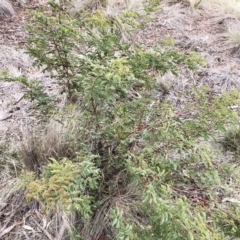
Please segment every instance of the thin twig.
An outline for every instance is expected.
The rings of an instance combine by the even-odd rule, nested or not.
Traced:
[[[3,229],[5,230],[1,229],[0,231],[1,231],[0,235],[0,239],[2,239],[3,236],[11,231],[14,227],[24,223],[24,221],[20,221],[20,222],[15,223],[11,226],[7,228]]]
[[[9,223],[15,215],[16,213],[19,209],[19,207],[22,203],[25,198],[24,199],[24,195],[23,195],[21,200],[20,200],[18,205],[13,208],[16,210],[12,211],[12,212],[5,224],[2,228],[1,231],[4,231],[2,230],[7,228],[5,227],[7,227]]]
[[[50,240],[54,240],[54,239],[40,224],[34,219],[36,218],[33,218],[32,216],[30,217],[41,230],[48,238]]]

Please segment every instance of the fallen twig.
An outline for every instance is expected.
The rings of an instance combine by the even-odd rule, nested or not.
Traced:
[[[6,234],[11,231],[14,227],[24,223],[24,221],[20,221],[22,222],[18,222],[7,228],[3,230],[1,228],[0,233],[1,231],[0,235],[0,239]]]
[[[33,218],[32,216],[30,217],[41,230],[48,238],[50,240],[54,240],[54,239],[40,224],[34,219],[36,218]]]

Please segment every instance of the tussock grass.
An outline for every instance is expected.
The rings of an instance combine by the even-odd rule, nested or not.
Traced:
[[[240,54],[240,21],[236,21],[234,22],[230,22],[226,24],[227,30],[226,32],[220,35],[220,40],[223,44],[225,49],[227,49],[231,50],[232,53],[237,55],[238,57]]]
[[[72,6],[71,12],[74,14],[82,10],[94,11],[95,10],[100,9],[107,14],[111,16],[117,15],[119,13],[124,10],[142,12],[144,8],[143,5],[144,1],[142,0],[93,0],[73,0],[72,2],[73,8]]]
[[[4,45],[0,45],[0,72],[4,70],[6,71],[7,69],[11,75],[12,76],[17,77],[28,72],[31,67],[31,69],[33,68],[32,65],[33,62],[30,56],[25,53],[24,54],[24,50],[19,50],[14,47]]]
[[[219,5],[219,9],[225,14],[229,14],[237,18],[240,18],[239,14],[240,12],[240,2],[235,0],[212,0],[209,2],[214,2],[218,4]]]
[[[20,181],[20,179],[16,177],[13,177],[9,175],[7,170],[3,171],[1,171],[0,175],[1,179],[0,184],[1,191],[0,192],[0,209],[5,206],[5,205],[8,201],[7,200],[18,188]]]
[[[215,40],[216,44],[220,43],[221,51],[229,51],[236,56],[240,56],[240,1],[236,0],[204,0],[203,5],[204,9],[208,12],[209,16],[208,21],[210,25],[215,25],[217,32],[221,33],[215,36]]]
[[[71,239],[71,236],[73,233],[74,232],[76,223],[78,223],[79,226],[80,224],[80,223],[76,214],[75,213],[67,214],[63,211],[59,211],[54,214],[49,226],[48,231],[51,231],[51,235],[54,235],[56,240],[69,239]]]
[[[183,7],[181,3],[177,3],[172,5],[165,1],[160,3],[162,8],[161,11],[161,15],[163,16],[161,21],[165,24],[169,24],[170,26],[181,30],[187,22],[188,20],[188,16],[190,12]],[[174,15],[173,13],[174,11]]]
[[[181,1],[177,0],[164,0],[166,1],[162,1],[164,2],[172,4],[173,3],[180,3],[186,6],[190,6],[195,9],[199,8],[205,0],[179,0]]]
[[[103,2],[104,1],[98,0],[73,0],[72,3],[73,7],[72,11],[75,12],[77,12],[83,10],[93,10],[99,8]]]
[[[225,21],[223,20],[233,19],[237,20],[240,19],[240,2],[235,0],[209,0],[205,2],[205,7],[209,9],[213,18],[212,18],[211,22],[215,23],[219,23]]]
[[[0,0],[0,16],[14,16],[15,14],[15,12],[12,6],[9,1],[5,0]]]
[[[18,153],[20,157],[23,161],[25,165],[29,170],[34,171],[38,173],[40,168],[48,162],[49,158],[61,159],[65,157],[75,157],[75,148],[73,140],[77,133],[77,126],[74,124],[66,120],[62,123],[58,122],[53,119],[51,119],[44,129],[37,128],[37,129],[33,131],[28,129],[23,129],[23,139],[18,148]]]

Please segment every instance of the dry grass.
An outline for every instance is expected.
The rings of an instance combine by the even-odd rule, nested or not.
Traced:
[[[61,211],[47,215],[43,213],[40,206],[38,202],[34,201],[30,202],[26,202],[25,197],[25,191],[20,190],[16,190],[16,188],[13,188],[15,192],[11,191],[5,196],[5,201],[0,204],[1,219],[0,224],[0,240],[23,240],[27,239],[42,240],[69,240],[75,225],[79,225],[76,214],[72,214],[68,215]],[[10,189],[11,185],[6,185],[3,190],[6,191]]]
[[[102,200],[102,204],[89,222],[85,227],[82,232],[83,238],[86,239],[105,239],[106,236],[112,236],[108,239],[116,239],[117,234],[111,224],[113,211],[117,210],[123,214],[124,214],[125,219],[130,219],[138,225],[142,227],[146,224],[142,210],[141,194],[137,185],[133,184],[129,184],[125,189],[125,193],[118,196],[107,196]]]
[[[101,8],[103,12],[110,16],[115,16],[119,13],[124,10],[129,10],[133,11],[142,12],[143,10],[143,4],[144,0],[73,0],[72,3],[73,7],[70,11],[74,14],[82,10],[86,10],[91,11]]]
[[[75,147],[73,141],[75,135],[76,137],[77,129],[76,125],[66,120],[62,123],[56,121],[51,119],[44,129],[38,128],[34,130],[24,129],[23,132],[23,140],[19,145],[18,152],[20,157],[23,161],[25,165],[29,170],[34,171],[38,173],[41,166],[46,164],[51,157],[57,159],[61,159],[65,157],[75,157]]]
[[[161,2],[161,16],[162,16],[161,20],[161,24],[169,26],[170,29],[171,27],[179,29],[181,32],[184,27],[184,26],[188,21],[188,20],[190,13],[189,9],[187,9],[180,3],[175,4],[171,5],[168,1],[165,1]]]
[[[235,18],[240,18],[240,2],[236,0],[210,0],[210,2],[213,2],[218,4],[219,6],[219,10],[224,14],[230,15]]]
[[[99,8],[101,5],[101,1],[99,0],[74,0],[72,1],[73,9],[71,10],[73,13],[77,13],[78,11],[85,10],[93,10]]]
[[[232,53],[238,56],[240,56],[240,21],[236,21],[234,22],[230,22],[226,23],[227,31],[219,36],[220,41],[222,42],[225,49],[227,50],[231,50]]]
[[[188,0],[190,3],[191,7],[193,7],[195,9],[199,8],[203,2],[203,0]]]
[[[206,10],[207,8],[210,13],[212,17],[211,21],[213,24],[216,23],[220,23],[225,21],[234,19],[236,20],[240,19],[240,2],[235,0],[208,0],[204,2],[204,7]]]
[[[28,128],[24,128],[23,133],[23,139],[21,143],[11,148],[2,148],[0,162],[0,210],[1,214],[0,223],[0,239],[7,240],[31,239],[40,240],[59,240],[70,239],[70,235],[76,225],[76,220],[80,224],[75,213],[68,215],[62,211],[58,211],[47,215],[43,212],[40,204],[35,201],[27,202],[25,199],[25,190],[19,190],[20,186],[24,186],[23,178],[19,178],[19,170],[23,168],[38,172],[40,167],[47,162],[49,157],[61,158],[69,155],[73,156],[75,153],[73,148],[73,144],[69,135],[74,136],[77,126],[65,120],[62,124],[51,119],[44,129],[36,128],[33,132]],[[18,157],[20,161],[16,164],[16,160],[11,155],[18,150]]]
[[[202,6],[200,5],[202,5],[204,1],[208,1],[206,0],[164,0],[162,1],[166,3],[175,4],[180,3],[185,6],[188,7],[190,6],[191,8],[196,9],[200,7]]]
[[[42,73],[40,69],[33,66],[33,58],[31,58],[28,54],[27,55],[23,49],[17,49],[16,47],[4,45],[0,45],[0,75],[2,71],[8,71],[10,76],[14,77],[27,76],[29,80],[42,78],[43,79],[46,74]]]
[[[0,16],[14,16],[15,14],[15,12],[12,6],[9,1],[5,0],[0,0]]]
[[[18,77],[22,75],[23,74],[27,74],[29,70],[33,68],[32,65],[33,61],[32,60],[28,55],[24,53],[24,50],[18,50],[14,47],[12,47],[4,45],[0,45],[0,72],[3,70],[8,70],[12,76]]]

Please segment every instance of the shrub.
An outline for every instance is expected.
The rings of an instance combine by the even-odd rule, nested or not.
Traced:
[[[148,50],[122,37],[126,28],[139,27],[137,13],[124,12],[121,20],[105,17],[101,12],[88,13],[84,12],[77,18],[72,17],[60,6],[50,2],[52,13],[46,13],[41,9],[34,14],[32,23],[28,28],[31,34],[27,52],[36,59],[35,63],[51,72],[57,83],[67,94],[70,103],[77,99],[78,114],[73,118],[67,119],[77,123],[76,156],[51,161],[42,165],[40,177],[27,183],[28,199],[34,198],[42,202],[46,209],[56,209],[60,207],[66,211],[77,211],[81,217],[81,224],[75,223],[78,234],[84,239],[98,239],[102,238],[119,239],[221,239],[225,236],[238,236],[239,226],[237,219],[238,206],[233,204],[229,207],[219,199],[220,189],[227,197],[227,191],[222,187],[227,177],[224,165],[220,169],[215,163],[214,152],[207,140],[220,131],[225,131],[227,126],[238,123],[239,117],[228,107],[239,102],[239,92],[235,90],[218,96],[211,96],[208,87],[189,92],[189,103],[184,107],[188,113],[187,117],[183,118],[180,111],[167,102],[156,98],[156,82],[155,77],[170,71],[176,74],[180,65],[194,70],[199,63],[204,63],[197,54],[186,55],[175,50],[154,49]]]
[[[96,168],[92,162],[91,164],[91,159],[83,160],[79,160],[79,162],[74,164],[66,158],[58,161],[52,158],[50,163],[48,165],[44,170],[42,175],[40,179],[30,182],[27,189],[28,190],[27,199],[33,198],[42,202],[44,206],[46,211],[52,210],[53,209],[57,210],[56,207],[59,206],[66,212],[77,210],[82,216],[86,218],[90,212],[92,206],[90,205],[92,196],[88,195],[89,191],[96,189],[98,186],[97,180],[99,179],[99,169]]]

